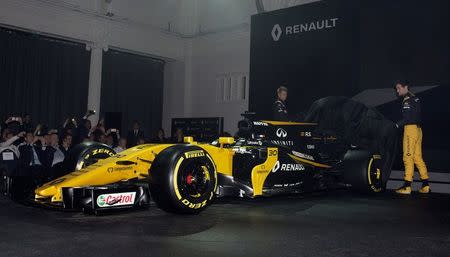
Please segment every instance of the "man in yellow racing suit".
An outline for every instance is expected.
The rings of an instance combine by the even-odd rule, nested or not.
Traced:
[[[430,187],[428,181],[429,178],[426,165],[422,157],[422,139],[421,116],[421,110],[419,98],[409,91],[409,87],[407,82],[397,82],[395,88],[398,96],[403,97],[402,104],[402,119],[396,123],[398,128],[403,128],[404,132],[403,141],[403,159],[405,168],[404,181],[404,185],[396,190],[396,193],[403,194],[411,194],[411,184],[413,180],[414,170],[414,166],[416,166],[419,172],[420,178],[422,182],[422,186],[418,192],[426,194],[430,192]]]

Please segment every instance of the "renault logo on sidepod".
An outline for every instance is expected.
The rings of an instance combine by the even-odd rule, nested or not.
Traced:
[[[285,138],[287,135],[287,133],[284,129],[280,128],[278,129],[277,129],[276,133],[277,137],[281,138]]]
[[[275,24],[273,28],[271,34],[273,38],[274,41],[278,41],[280,38],[282,34],[282,32],[281,28],[279,24]]]

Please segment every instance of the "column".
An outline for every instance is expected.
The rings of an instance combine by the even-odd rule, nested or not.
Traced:
[[[88,97],[88,101],[87,110],[96,110],[96,115],[94,115],[89,118],[91,121],[93,127],[97,124],[100,112],[101,87],[102,69],[102,57],[103,51],[102,47],[95,45],[87,47],[91,49],[90,71],[89,80]]]

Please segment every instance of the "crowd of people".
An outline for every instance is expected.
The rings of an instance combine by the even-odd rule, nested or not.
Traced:
[[[98,142],[108,145],[118,153],[136,145],[147,143],[182,143],[184,135],[182,129],[177,129],[175,135],[171,138],[166,138],[164,130],[160,129],[154,133],[148,139],[145,132],[141,127],[139,121],[134,121],[130,130],[126,134],[121,132],[115,128],[106,128],[104,120],[100,119],[95,127],[91,126],[91,122],[88,118],[96,113],[93,111],[88,111],[84,117],[78,121],[74,118],[66,119],[64,123],[58,128],[50,128],[44,124],[33,125],[29,114],[22,115],[21,117],[9,117],[6,121],[1,124],[0,155],[1,161],[10,160],[15,160],[18,164],[14,172],[13,176],[24,176],[32,178],[32,183],[37,185],[61,175],[58,171],[64,160],[67,156],[70,150],[76,145],[83,142]]]

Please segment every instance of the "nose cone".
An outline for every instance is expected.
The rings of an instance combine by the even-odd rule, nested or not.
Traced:
[[[56,186],[50,184],[46,184],[40,187],[35,190],[35,198],[48,198],[53,196],[57,194],[58,193],[57,190],[58,190]]]

